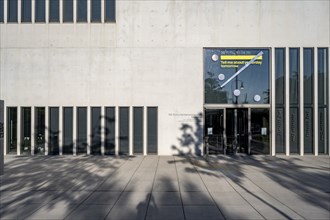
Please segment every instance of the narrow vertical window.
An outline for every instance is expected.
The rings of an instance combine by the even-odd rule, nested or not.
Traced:
[[[77,0],[77,22],[87,22],[87,0]]]
[[[87,107],[78,107],[77,110],[77,153],[79,154],[88,152],[87,151]]]
[[[101,22],[101,0],[95,0],[91,1],[91,21],[94,22]]]
[[[128,154],[129,152],[129,111],[129,107],[120,107],[119,110],[119,151],[120,154]]]
[[[57,107],[50,107],[49,110],[49,143],[48,141],[49,147],[48,145],[49,150],[49,154],[59,154],[59,132],[60,134],[59,127],[59,108]]]
[[[276,119],[275,126],[275,132],[276,138],[275,136],[276,153],[284,153],[285,151],[285,110],[284,105],[285,101],[285,65],[286,67],[285,58],[285,49],[283,48],[276,48],[275,51],[275,104],[276,102],[275,111]]]
[[[290,116],[289,120],[290,128],[290,153],[299,153],[299,110],[298,106],[299,102],[299,76],[300,72],[299,65],[300,67],[299,53],[299,49],[297,48],[290,48],[289,53],[289,65],[290,89],[289,93],[290,107]]]
[[[64,107],[63,110],[63,154],[73,154],[73,108],[71,107]]]
[[[49,22],[59,22],[59,0],[50,0],[49,3]]]
[[[45,108],[43,107],[36,107],[35,110],[35,133],[35,154],[44,154],[45,150]]]
[[[114,0],[105,0],[105,22],[115,22],[116,18],[115,20],[116,14],[116,1]]]
[[[101,154],[101,108],[99,107],[92,107],[91,110],[91,142],[92,140],[91,147],[91,153],[94,154]]]
[[[7,150],[8,148],[7,152],[17,152],[17,107],[8,107],[7,110]]]
[[[157,107],[148,107],[147,110],[147,153],[150,154],[157,154],[158,150],[158,118]]]
[[[18,0],[8,0],[7,5],[7,11],[8,15],[7,20],[9,22],[17,22],[18,20],[17,15],[18,17]]]
[[[73,0],[64,0],[63,3],[63,22],[73,22]]]
[[[318,131],[319,137],[318,146],[319,152],[320,154],[327,153],[328,153],[329,140],[328,133],[329,126],[328,111],[329,111],[328,106],[328,101],[329,83],[328,85],[329,76],[328,49],[326,48],[318,48],[318,115]]]
[[[0,23],[4,22],[4,0],[0,0]]]
[[[105,110],[105,154],[115,154],[115,107],[106,107]]]
[[[143,107],[134,107],[133,110],[133,143],[134,151],[133,149],[134,154],[142,154],[143,152]]]
[[[31,152],[31,108],[29,107],[22,107],[21,110],[21,153],[24,154],[30,154]]]
[[[31,0],[25,0],[21,2],[21,22],[31,22]]]
[[[303,59],[304,85],[304,139],[304,153],[313,153],[314,146],[313,129],[313,98],[314,94],[313,90],[314,78],[314,52],[313,48],[304,48],[303,53]]]
[[[45,0],[35,0],[35,22],[45,22]]]

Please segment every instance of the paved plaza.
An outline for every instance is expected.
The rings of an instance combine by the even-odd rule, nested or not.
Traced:
[[[0,177],[0,219],[83,219],[89,219],[93,220],[104,219],[114,220],[131,219],[184,220],[203,219],[208,220],[217,219],[330,219],[330,161],[329,156],[292,156],[288,157],[254,156],[239,155],[233,156],[210,156],[207,161],[202,157],[158,156],[113,157],[99,156],[31,156],[27,157],[10,155],[5,157],[5,174]]]

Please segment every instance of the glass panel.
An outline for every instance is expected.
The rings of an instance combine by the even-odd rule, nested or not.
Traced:
[[[31,22],[31,0],[25,0],[21,2],[21,21],[24,22]]]
[[[115,107],[106,107],[105,110],[105,154],[115,154]]]
[[[87,0],[77,0],[77,21],[80,22],[87,22]]]
[[[94,0],[92,1],[91,2],[91,21],[94,22],[100,22],[101,20],[101,0]]]
[[[205,103],[212,104],[212,103],[233,104],[268,104],[270,95],[269,91],[269,73],[270,75],[269,53],[269,49],[223,49],[204,49],[204,76],[205,98]],[[234,78],[230,78],[241,69],[260,52],[264,52],[256,60]]]
[[[78,154],[83,153],[87,153],[87,107],[78,107],[77,110],[77,152]]]
[[[73,154],[73,108],[71,107],[64,107],[63,110],[63,154]]]
[[[49,3],[49,22],[59,22],[59,0],[50,0]]]
[[[4,22],[4,0],[0,0],[0,22]]]
[[[148,107],[147,110],[147,153],[150,154],[157,154],[158,150],[158,118],[157,107]]]
[[[269,109],[251,109],[251,136],[252,134],[251,143],[251,154],[269,154],[270,152],[270,142],[269,121]]]
[[[35,22],[45,22],[45,0],[35,0]]]
[[[313,153],[314,146],[313,129],[313,108],[311,107],[305,107],[304,110],[304,153]]]
[[[135,153],[143,153],[143,107],[134,107],[133,110],[133,151]]]
[[[119,110],[119,133],[120,131],[119,138],[119,153],[122,154],[127,154],[129,153],[128,148],[129,150],[129,107],[120,107]]]
[[[73,0],[64,0],[63,3],[63,22],[73,22]]]
[[[49,110],[49,150],[49,154],[59,154],[59,108],[57,107],[50,107]]]
[[[290,62],[289,66],[290,86],[290,104],[298,104],[299,92],[299,49],[297,48],[290,48],[289,52],[290,58],[289,56]]]
[[[328,48],[318,48],[318,104],[319,114],[318,118],[319,132],[319,140],[318,145],[319,153],[328,153],[329,140],[328,133],[329,129],[329,125],[328,110],[329,112],[328,99],[329,86],[328,82],[329,78]]]
[[[36,107],[35,110],[35,150],[35,154],[41,153],[39,154],[44,154],[45,150],[45,108],[43,107]]]
[[[115,22],[116,10],[116,4],[115,0],[105,0],[105,21],[108,22]]]
[[[24,154],[30,154],[31,152],[31,108],[29,107],[22,107],[21,110],[21,153]]]
[[[224,131],[224,112],[223,108],[218,110],[205,110],[205,127],[204,134],[206,138],[206,144],[208,144],[209,148],[209,154],[224,153],[224,139],[223,135]]]
[[[275,113],[276,117],[275,122],[276,134],[275,132],[276,137],[275,141],[276,149],[276,153],[285,153],[285,125],[284,127],[285,121],[285,112],[284,108],[278,108],[276,107]]]
[[[8,17],[7,18],[8,22],[17,22],[18,10],[18,0],[8,0],[7,7],[8,11],[7,9],[8,16],[7,14]]]
[[[290,153],[299,153],[299,116],[298,118],[299,114],[298,107],[290,107]]]
[[[276,48],[275,51],[275,88],[276,86],[275,92],[276,104],[280,104],[282,105],[284,104],[285,84],[285,49],[283,48]]]
[[[17,107],[8,107],[7,110],[7,146],[8,152],[17,152]]]
[[[101,108],[99,107],[92,107],[91,110],[91,142],[92,140],[91,149],[91,153],[94,154],[101,154]]]

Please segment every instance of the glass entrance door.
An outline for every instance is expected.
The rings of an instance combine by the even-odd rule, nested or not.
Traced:
[[[226,109],[226,123],[227,149],[227,153],[249,153],[249,144],[248,139],[249,141],[248,125],[249,121],[248,120],[248,109],[246,108],[230,108]]]
[[[225,149],[224,134],[224,109],[215,109],[217,110],[210,109],[206,109],[205,112],[205,130],[204,128],[205,141],[209,152],[207,153],[211,154],[224,153]]]

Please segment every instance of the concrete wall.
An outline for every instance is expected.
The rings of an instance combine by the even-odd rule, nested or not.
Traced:
[[[182,147],[179,139],[183,134],[180,128],[183,123],[190,124],[196,132],[194,135],[195,143],[200,141],[202,131],[197,128],[203,124],[198,114],[203,112],[203,47],[329,47],[329,13],[329,1],[188,1],[117,0],[116,23],[102,24],[0,24],[1,42],[1,79],[0,98],[5,100],[6,106],[158,106],[159,128],[159,154],[171,154],[177,152],[172,150],[172,146]]]

